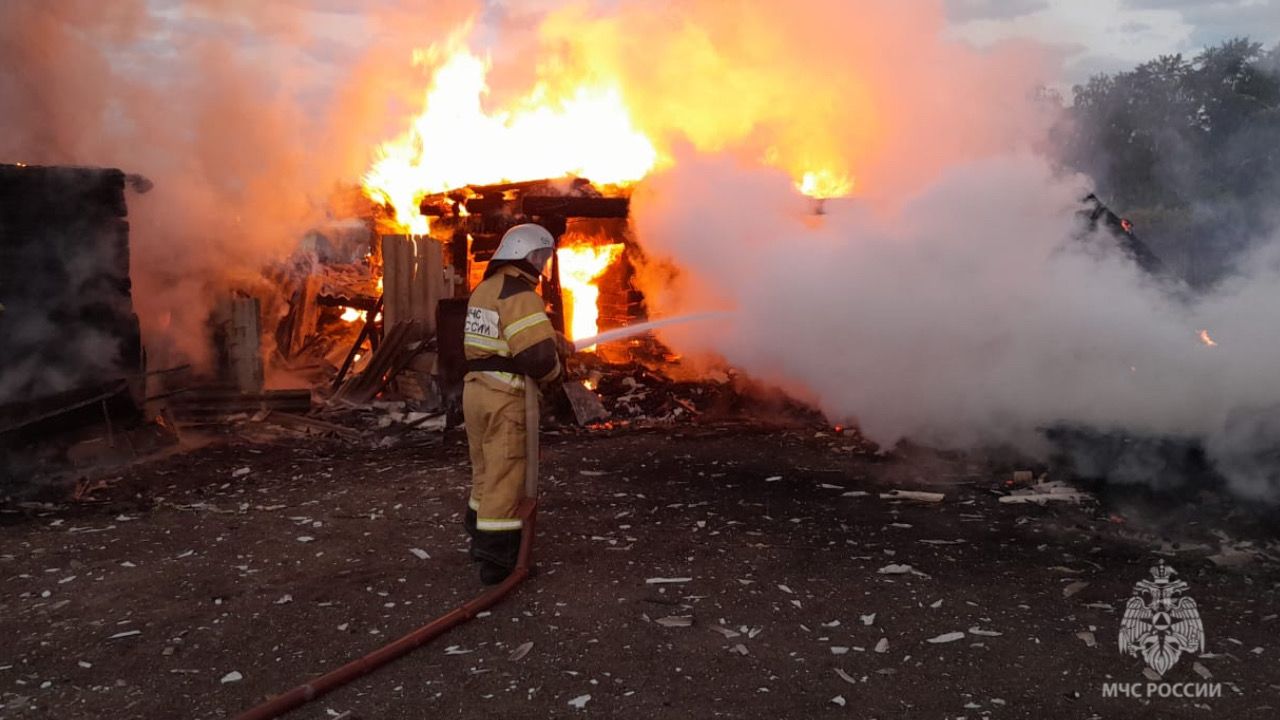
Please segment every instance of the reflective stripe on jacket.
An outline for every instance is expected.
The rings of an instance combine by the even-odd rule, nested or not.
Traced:
[[[464,349],[467,360],[478,360],[495,357],[511,359],[511,372],[491,370],[467,373],[467,379],[479,378],[492,387],[511,391],[523,391],[525,374],[532,376],[540,382],[547,382],[556,378],[561,371],[556,345],[556,334],[545,311],[543,300],[535,291],[537,278],[514,264],[499,268],[477,286],[469,299],[464,332]]]

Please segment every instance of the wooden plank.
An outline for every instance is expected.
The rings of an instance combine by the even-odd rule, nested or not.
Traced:
[[[384,275],[384,311],[385,327],[391,327],[403,322],[417,321],[417,331],[434,332],[436,305],[444,294],[444,264],[443,245],[427,236],[386,235],[382,237],[382,247]]]
[[[385,235],[381,237],[383,267],[384,296],[384,327],[389,328],[411,317],[409,286],[411,279],[412,268],[408,265],[410,261],[407,236],[401,235]]]
[[[335,400],[358,404],[368,403],[379,392],[394,375],[397,370],[396,365],[408,362],[400,359],[400,355],[411,341],[411,336],[417,329],[412,321],[407,321],[388,326],[383,341],[374,353],[364,371],[346,382],[335,395]]]
[[[365,340],[369,338],[371,329],[378,314],[383,308],[383,296],[380,296],[371,310],[366,314],[366,318],[357,337],[334,380],[331,390],[336,391],[341,387],[346,375]]]
[[[393,352],[389,353],[390,358],[386,370],[382,375],[372,378],[373,383],[367,399],[363,402],[370,401],[384,390],[398,374],[404,370],[413,358],[422,348],[422,344],[419,339],[421,335],[421,324],[416,321],[411,321],[397,348],[393,348]]]
[[[321,279],[315,275],[308,275],[301,283],[295,295],[290,314],[291,323],[289,344],[287,357],[296,353],[303,347],[307,337],[315,333],[319,314],[319,308],[315,302]]]
[[[417,256],[418,260],[415,282],[417,288],[413,319],[421,324],[423,334],[418,337],[426,337],[434,334],[436,307],[440,299],[445,296],[444,279],[444,249],[442,244],[428,237],[419,237],[416,241],[418,251]]]
[[[233,383],[241,392],[257,392],[263,388],[263,372],[259,323],[259,304],[256,298],[240,296],[228,296],[221,299],[215,311],[225,354],[226,365],[222,369],[227,380]]]
[[[578,424],[584,426],[608,418],[609,414],[603,406],[598,396],[593,392],[575,382],[570,381],[563,384],[563,388],[572,408]]]

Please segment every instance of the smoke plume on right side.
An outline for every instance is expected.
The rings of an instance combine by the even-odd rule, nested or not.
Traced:
[[[712,354],[814,401],[834,421],[852,421],[884,448],[906,438],[951,448],[1005,443],[1047,457],[1053,429],[1075,428],[1133,438],[1173,438],[1197,442],[1236,492],[1252,497],[1280,498],[1280,464],[1267,456],[1280,440],[1280,384],[1274,381],[1280,354],[1280,331],[1266,316],[1280,301],[1280,256],[1273,236],[1260,236],[1243,272],[1200,296],[1144,272],[1108,231],[1088,228],[1081,200],[1096,186],[1088,177],[1061,170],[1045,142],[1045,109],[1027,75],[1009,69],[1009,48],[985,53],[951,44],[930,23],[876,27],[870,12],[858,33],[877,33],[879,47],[911,43],[934,63],[904,64],[830,44],[825,72],[837,78],[866,77],[860,110],[907,113],[911,122],[895,122],[899,115],[851,119],[858,133],[872,125],[881,135],[828,143],[835,148],[889,147],[894,153],[862,152],[852,164],[858,187],[851,200],[827,200],[823,216],[796,187],[793,176],[760,161],[741,146],[707,148],[695,140],[674,150],[674,162],[644,182],[632,199],[636,234],[649,259],[644,289],[652,311],[664,315],[728,308],[735,316],[721,326],[674,328],[663,336],[681,352]],[[1160,485],[1160,466],[1130,468],[1130,479]],[[784,137],[764,126],[753,137],[754,148]],[[941,112],[929,99],[944,95],[957,103],[957,112]],[[756,24],[785,34],[791,26],[758,18]],[[781,47],[806,40],[799,34],[771,40]],[[1048,60],[1031,52],[1026,68]]]
[[[732,308],[736,316],[722,327],[674,330],[667,337],[679,350],[716,352],[747,371],[805,391],[834,420],[854,420],[870,438],[887,447],[904,437],[954,448],[1008,442],[1030,452],[1045,452],[1044,430],[1077,425],[1105,432],[1198,439],[1237,491],[1252,496],[1274,496],[1278,479],[1263,457],[1280,439],[1280,384],[1275,383],[1280,334],[1267,315],[1280,301],[1276,255],[1255,259],[1256,270],[1191,303],[1143,273],[1104,231],[1088,233],[1079,213],[1085,178],[1056,175],[1045,159],[1015,154],[957,165],[886,217],[858,205],[836,206],[816,224],[786,178],[767,171],[749,172],[725,157],[688,158],[652,182],[637,202],[637,231],[651,257],[680,267],[676,274],[646,288],[651,305],[665,314],[713,308]],[[1215,347],[1199,339],[1206,329]]]

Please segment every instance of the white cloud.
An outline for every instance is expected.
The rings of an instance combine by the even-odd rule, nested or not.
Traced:
[[[1027,0],[949,0],[948,9],[954,35],[981,46],[1016,38],[1028,38],[1058,47],[1063,53],[1067,82],[1081,82],[1094,73],[1124,70],[1163,54],[1181,53],[1192,56],[1202,48],[1235,36],[1248,36],[1269,46],[1280,40],[1280,0],[1081,0],[1042,2]]]
[[[1280,0],[1220,0],[1208,2],[1201,0],[1126,0],[1127,4],[1135,8],[1176,8],[1194,28],[1192,39],[1193,49],[1213,44],[1234,36],[1247,36],[1270,45],[1280,40]]]
[[[954,24],[953,33],[979,46],[1015,38],[1028,38],[1059,47],[1064,53],[1068,79],[1072,81],[1084,80],[1081,74],[1101,68],[1117,69],[1131,66],[1165,53],[1178,51],[1189,43],[1195,29],[1178,9],[1150,7],[1131,7],[1123,0],[1076,0],[1072,2],[1054,2],[1034,11],[1009,18],[987,17]]]

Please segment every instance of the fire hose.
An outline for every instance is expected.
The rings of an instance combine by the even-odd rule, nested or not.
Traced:
[[[521,541],[515,568],[502,582],[475,598],[387,645],[275,697],[237,716],[235,720],[272,720],[380,668],[418,648],[495,605],[530,575],[537,506],[540,409],[537,384],[533,377],[525,377],[526,458],[525,497],[517,507],[517,515],[522,521]],[[727,313],[703,313],[628,326],[573,342],[573,350],[580,351],[599,343],[623,339],[667,325],[705,319],[724,318]]]
[[[275,697],[237,716],[235,720],[269,720],[280,717],[306,703],[353,681],[405,655],[495,605],[530,575],[538,495],[539,401],[536,380],[526,376],[525,409],[527,455],[526,459],[525,496],[517,508],[517,515],[522,521],[521,540],[515,568],[503,581],[475,598],[387,645]]]
[[[629,325],[599,333],[594,336],[574,340],[572,344],[574,352],[579,352],[598,344],[626,339],[649,332],[655,329],[670,325],[681,324],[694,321],[713,320],[723,320],[731,317],[733,313],[725,312],[704,312],[689,315],[673,317]]]

